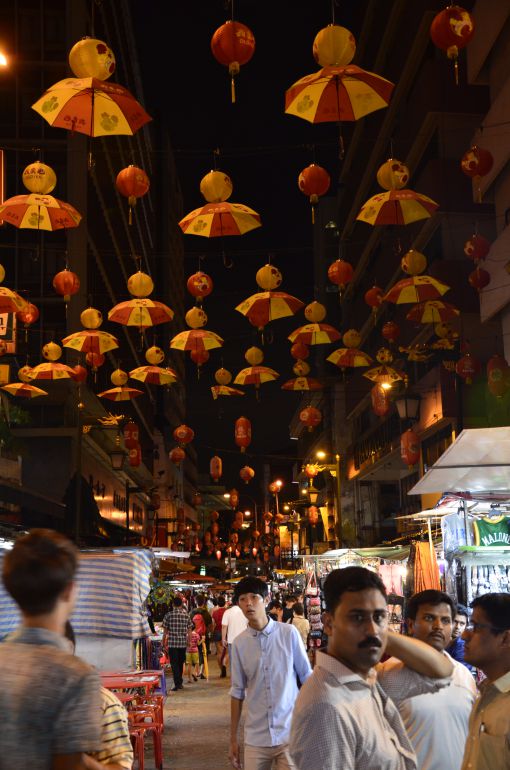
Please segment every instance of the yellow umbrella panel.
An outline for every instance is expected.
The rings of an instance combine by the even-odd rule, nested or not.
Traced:
[[[333,327],[327,324],[317,323],[309,323],[297,329],[287,337],[292,343],[301,342],[307,345],[327,344],[336,341],[341,337],[340,332]]]
[[[203,329],[192,330],[184,331],[176,335],[170,342],[170,347],[181,350],[198,351],[208,350],[222,346],[224,341],[220,336],[213,332]]]
[[[3,286],[0,286],[0,312],[9,312],[14,313],[28,310],[29,303],[16,292]]]
[[[141,329],[155,325],[171,321],[175,313],[169,307],[160,302],[144,298],[137,298],[122,302],[113,307],[108,313],[108,319],[126,326],[135,326]]]
[[[444,323],[459,315],[460,311],[453,305],[439,300],[432,300],[416,304],[406,315],[407,320],[415,321],[419,323]]]
[[[176,382],[178,378],[176,372],[169,368],[164,368],[153,365],[149,365],[136,368],[129,372],[129,376],[133,379],[149,384],[162,385],[168,385]]]
[[[34,367],[26,375],[32,380],[48,380],[71,379],[75,379],[75,371],[67,365],[53,362],[44,362]]]
[[[98,397],[106,398],[110,400],[118,402],[131,400],[143,394],[143,391],[133,388],[122,386],[117,387],[98,393]]]
[[[405,375],[392,367],[382,365],[369,370],[363,373],[363,376],[384,386],[390,386],[395,382],[405,379]]]
[[[63,346],[84,353],[89,353],[103,354],[119,347],[118,340],[112,335],[106,332],[97,330],[90,330],[86,329],[69,335],[62,340]]]
[[[397,304],[416,303],[436,299],[445,294],[451,288],[428,275],[419,275],[404,279],[396,283],[387,293],[382,300]]]
[[[439,205],[434,201],[426,196],[409,189],[399,189],[377,194],[364,203],[356,219],[371,225],[406,225],[422,219],[429,218]]]
[[[264,366],[251,366],[243,369],[238,373],[234,381],[234,384],[241,385],[254,385],[258,388],[262,384],[274,380],[279,377],[279,373],[274,370]]]
[[[12,396],[28,398],[32,398],[49,395],[46,391],[26,383],[22,382],[18,382],[14,383],[11,383],[1,387]]]
[[[242,314],[246,316],[256,325],[261,328],[271,321],[284,317],[294,315],[304,304],[301,300],[284,292],[268,291],[257,293],[249,297],[239,304],[235,309]]]
[[[343,369],[347,367],[361,367],[368,366],[373,363],[373,359],[367,354],[365,352],[355,348],[341,348],[334,351],[328,356],[326,360]]]
[[[82,218],[78,211],[68,203],[59,200],[50,195],[26,194],[12,197],[0,205],[0,218],[21,229],[33,229],[51,231],[67,228],[73,228],[78,226]]]
[[[210,203],[194,210],[185,216],[179,223],[183,233],[205,237],[216,237],[242,235],[261,226],[260,215],[252,209],[242,204],[226,202]]]

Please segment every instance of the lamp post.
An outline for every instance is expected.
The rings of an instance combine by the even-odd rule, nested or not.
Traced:
[[[335,481],[336,515],[339,547],[342,548],[342,521],[341,498],[341,467],[340,463],[341,459],[339,453],[335,453],[335,463],[326,463],[318,462],[306,464],[303,468],[309,479],[309,486],[306,491],[311,504],[316,504],[318,497],[318,490],[313,486],[312,479],[320,472],[327,470],[334,477]],[[325,452],[317,452],[317,457],[320,461],[326,457]]]
[[[258,530],[258,509],[257,504],[254,498],[247,494],[243,492],[239,493],[239,498],[243,497],[251,501],[254,509],[254,518],[255,530]],[[225,499],[230,499],[230,493],[227,492],[223,495]]]

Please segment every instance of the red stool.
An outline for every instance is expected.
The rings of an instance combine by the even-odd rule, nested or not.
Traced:
[[[158,770],[162,770],[163,764],[162,739],[162,727],[159,719],[157,706],[146,706],[142,708],[133,708],[128,713],[128,717],[130,730],[143,732],[143,737],[145,740],[145,733],[149,732],[152,733],[154,749],[155,763]],[[144,748],[144,740],[142,749],[138,748],[137,756],[139,758]],[[138,743],[140,744],[140,740],[138,737]]]

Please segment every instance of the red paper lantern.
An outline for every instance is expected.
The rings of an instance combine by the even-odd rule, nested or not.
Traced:
[[[124,436],[125,446],[129,449],[135,446],[139,441],[139,429],[137,424],[132,421],[128,421],[124,426],[123,432]]]
[[[307,512],[310,525],[314,526],[318,523],[319,519],[319,509],[315,506],[310,506]]]
[[[239,499],[239,495],[238,491],[234,488],[230,490],[230,504],[233,509],[235,509],[238,507]]]
[[[200,304],[203,298],[209,295],[213,289],[213,282],[209,275],[201,271],[198,271],[189,277],[187,281],[187,290],[197,301]]]
[[[39,311],[37,307],[33,304],[29,303],[27,308],[23,310],[16,312],[16,316],[18,320],[24,324],[26,328],[37,321],[39,317]]]
[[[411,429],[409,429],[401,435],[401,455],[402,459],[407,465],[410,470],[419,460],[420,456],[420,440],[417,434]]]
[[[216,455],[211,458],[210,463],[210,475],[213,481],[217,482],[221,478],[222,474],[222,459]]]
[[[488,387],[490,391],[495,397],[500,398],[504,395],[508,388],[508,384],[509,366],[507,361],[501,356],[495,353],[489,360],[487,364],[487,369]]]
[[[246,448],[251,444],[251,423],[249,419],[245,417],[239,417],[235,423],[235,429],[234,433],[236,445],[240,447],[241,452],[245,452]]]
[[[382,302],[384,291],[379,287],[375,285],[367,291],[364,296],[364,300],[367,305],[372,308],[372,312],[375,316]]]
[[[461,169],[469,178],[483,177],[491,171],[493,164],[493,156],[489,151],[474,144],[463,156],[461,160]]]
[[[150,181],[145,171],[133,165],[129,165],[118,173],[116,180],[116,187],[121,194],[128,199],[129,211],[129,225],[132,225],[132,210],[135,205],[138,198],[143,196],[148,192],[150,185]]]
[[[372,388],[370,392],[372,409],[375,414],[380,417],[384,417],[387,416],[391,408],[391,400],[388,391],[379,384],[377,382]]]
[[[173,432],[173,437],[181,446],[189,443],[193,440],[194,436],[194,431],[185,424],[181,424],[181,425],[175,428]]]
[[[391,343],[395,343],[400,335],[400,328],[398,324],[392,321],[389,321],[384,324],[382,328],[381,333],[384,339]]]
[[[240,66],[249,62],[253,55],[255,50],[255,39],[251,30],[245,25],[237,21],[229,20],[215,31],[211,40],[211,50],[216,60],[221,64],[228,67],[231,78],[231,102],[235,103],[235,88],[234,77],[239,74]]]
[[[79,383],[82,383],[86,381],[88,374],[86,368],[80,365],[77,365],[73,367],[75,373],[74,376],[74,380]]]
[[[210,355],[208,351],[204,349],[199,349],[197,350],[193,350],[190,352],[190,356],[194,363],[199,367],[205,363],[209,360]]]
[[[80,281],[77,275],[68,269],[65,269],[54,276],[52,283],[55,290],[59,295],[63,296],[65,301],[68,302],[71,296],[77,293],[80,288]]]
[[[169,457],[170,461],[174,463],[178,467],[185,458],[185,451],[179,446],[172,449],[169,453]]]
[[[473,379],[480,370],[480,362],[468,352],[456,363],[456,372],[468,385],[472,384]]]
[[[307,464],[304,468],[305,475],[306,475],[308,479],[312,479],[316,477],[318,475],[319,471],[319,466],[316,464]]]
[[[255,471],[249,466],[245,466],[240,470],[239,474],[241,479],[247,484],[253,479],[255,475]]]
[[[485,259],[490,251],[491,243],[486,238],[479,234],[475,233],[464,243],[464,253],[475,262],[477,262]]]
[[[219,512],[217,511],[212,511],[210,515],[210,517],[211,521],[215,522],[218,521],[219,517]]]
[[[491,276],[489,272],[482,268],[476,266],[476,269],[469,274],[468,279],[470,285],[474,287],[479,293],[487,286],[488,286],[491,280]]]
[[[298,185],[301,192],[308,196],[312,207],[312,223],[315,223],[315,207],[318,203],[319,197],[324,195],[328,192],[330,185],[330,177],[327,171],[321,167],[313,163],[301,171],[298,178]]]
[[[455,64],[455,80],[458,85],[458,62],[457,62],[459,50],[463,48],[469,43],[473,36],[475,29],[474,20],[470,13],[462,7],[455,5],[451,5],[437,14],[433,19],[430,30],[431,39],[436,46],[447,53],[448,58],[453,59]]]
[[[354,270],[351,264],[341,259],[337,259],[328,267],[328,279],[334,284],[339,286],[340,293],[342,293],[346,286],[352,279],[354,274]]]
[[[129,449],[129,465],[132,467],[139,467],[141,464],[142,455],[141,454],[141,447],[138,442],[137,445]]]
[[[87,365],[91,367],[94,372],[96,372],[98,368],[104,364],[105,358],[104,354],[92,352],[88,352],[85,358]]]
[[[320,411],[314,407],[310,406],[305,408],[300,412],[299,417],[300,421],[307,425],[309,431],[312,431],[314,427],[320,424],[322,419],[322,415]]]
[[[297,342],[292,345],[290,350],[291,356],[297,360],[302,360],[308,358],[310,354],[309,347],[305,343],[301,342]]]

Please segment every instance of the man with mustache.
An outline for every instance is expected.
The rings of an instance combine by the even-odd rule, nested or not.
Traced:
[[[327,652],[317,651],[315,670],[301,688],[293,713],[290,741],[290,753],[298,770],[416,770],[416,757],[397,709],[378,683],[375,669],[385,649],[389,654],[397,656],[422,675],[413,682],[413,693],[434,691],[437,687],[448,682],[452,667],[451,661],[426,643],[389,632],[385,584],[375,572],[361,567],[349,567],[331,571],[324,583],[325,612],[323,616],[324,630],[328,637]]]
[[[477,692],[473,677],[465,666],[453,660],[445,650],[452,638],[453,619],[458,611],[449,594],[435,590],[426,590],[413,595],[407,604],[406,619],[410,636],[420,640],[441,653],[453,663],[453,673],[450,684],[434,692],[416,694],[414,685],[422,676],[404,664],[401,660],[391,659],[382,664],[379,671],[379,680],[384,690],[396,703],[417,757],[419,770],[460,770],[467,733],[469,716]]]

